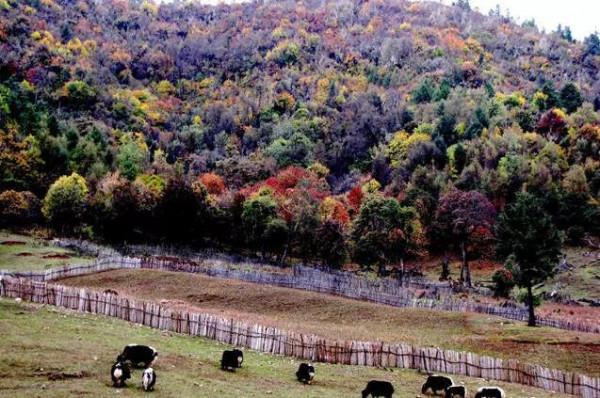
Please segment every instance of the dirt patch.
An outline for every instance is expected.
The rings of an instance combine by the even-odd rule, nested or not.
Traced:
[[[66,254],[55,253],[53,254],[48,254],[43,256],[44,259],[69,259],[72,257]]]
[[[29,252],[19,252],[21,253],[17,253],[16,256],[23,257],[28,257],[33,256],[33,254]]]
[[[11,240],[5,240],[7,241],[2,241],[1,240],[0,245],[14,246],[19,245],[26,245],[26,242],[22,241]]]
[[[89,373],[85,371],[82,371],[71,373],[59,371],[45,371],[39,370],[34,373],[34,376],[41,377],[47,377],[51,381],[63,380],[72,379],[79,379],[83,378],[90,377]]]

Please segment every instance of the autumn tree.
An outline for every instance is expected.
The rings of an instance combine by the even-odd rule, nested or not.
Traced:
[[[32,193],[28,191],[20,191],[8,190],[0,193],[0,225],[8,226],[13,225],[26,224],[35,221],[39,218],[41,205],[39,199]]]
[[[205,173],[200,176],[200,180],[207,190],[209,194],[214,195],[218,195],[222,194],[225,190],[225,185],[223,179],[218,175],[214,173]]]
[[[527,304],[529,311],[528,326],[536,326],[534,306],[533,286],[544,281],[554,274],[561,248],[561,239],[558,231],[552,222],[551,218],[544,210],[539,200],[531,194],[525,193],[520,193],[515,202],[505,208],[499,219],[496,233],[498,241],[497,250],[498,255],[508,260],[511,272],[518,286],[527,289]]]
[[[88,188],[85,179],[76,173],[74,173],[69,176],[62,176],[51,185],[43,201],[42,212],[50,224],[63,230],[74,227],[83,221],[88,192]]]
[[[361,264],[368,266],[377,265],[380,275],[386,265],[393,261],[403,263],[403,259],[410,253],[409,248],[413,244],[414,222],[416,215],[414,208],[402,207],[395,198],[387,198],[379,194],[371,194],[360,208],[360,212],[353,225],[352,236],[354,244],[353,258]]]
[[[474,234],[480,228],[491,230],[493,226],[495,217],[495,209],[487,198],[482,194],[476,191],[471,191],[465,192],[457,190],[452,190],[441,198],[437,209],[435,222],[438,233],[443,237],[447,239],[449,243],[453,243],[459,248],[462,261],[461,275],[460,280],[468,286],[471,286],[471,276],[469,266],[469,245]]]

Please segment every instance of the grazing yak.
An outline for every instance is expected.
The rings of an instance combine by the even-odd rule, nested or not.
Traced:
[[[478,389],[475,395],[475,398],[505,398],[505,392],[500,387],[496,387],[494,386],[492,387],[482,387]]]
[[[128,365],[121,362],[117,362],[112,365],[111,370],[111,376],[112,382],[114,387],[120,388],[125,386],[126,380],[131,378],[131,373]]]
[[[451,385],[453,386],[448,387],[446,390],[445,398],[466,398],[466,388],[463,386]]]
[[[158,353],[155,348],[149,346],[134,344],[130,344],[125,347],[122,352],[117,358],[117,362],[130,362],[133,367],[142,368],[148,368],[155,360],[158,355]]]
[[[311,384],[311,383],[314,378],[315,374],[315,370],[313,364],[301,363],[296,373],[297,378],[299,382],[303,382],[307,384]]]
[[[146,391],[152,391],[154,390],[154,386],[156,382],[156,375],[153,369],[154,368],[148,367],[150,368],[145,369],[142,376],[142,386],[145,392]]]
[[[221,362],[221,369],[224,370],[239,368],[241,368],[243,361],[243,353],[241,350],[235,349],[233,350],[227,350],[223,352]]]
[[[447,388],[454,385],[453,380],[449,377],[437,375],[430,375],[425,382],[422,387],[422,394],[426,394],[430,390],[433,395],[440,393],[445,394]]]
[[[394,391],[394,387],[390,382],[384,381],[379,381],[373,380],[369,381],[366,387],[362,392],[362,398],[367,398],[370,394],[372,398],[381,397],[388,398],[392,398]]]

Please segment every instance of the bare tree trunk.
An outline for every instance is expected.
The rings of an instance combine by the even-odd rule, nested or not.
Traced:
[[[401,272],[400,276],[401,286],[403,286],[404,282],[405,271],[405,267],[403,257],[400,257]]]
[[[528,294],[527,300],[529,316],[528,322],[528,326],[535,327],[536,325],[536,321],[534,309],[534,301],[531,283],[528,283],[527,288],[527,296]]]
[[[465,284],[469,287],[473,286],[472,285],[471,280],[471,276],[468,261],[466,246],[466,242],[463,240],[461,243],[462,264],[460,281],[464,284]]]

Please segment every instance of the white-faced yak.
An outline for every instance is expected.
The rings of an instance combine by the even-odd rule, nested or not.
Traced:
[[[112,365],[111,370],[111,378],[113,386],[118,388],[125,387],[126,380],[131,378],[131,374],[129,366],[125,363],[117,362]]]
[[[313,364],[301,363],[296,373],[296,376],[299,382],[302,382],[306,384],[311,384],[314,378],[315,374],[315,370]]]
[[[154,368],[148,367],[150,368],[145,369],[142,376],[142,386],[145,392],[146,391],[152,391],[154,390],[154,386],[156,382],[156,375],[153,369]]]

